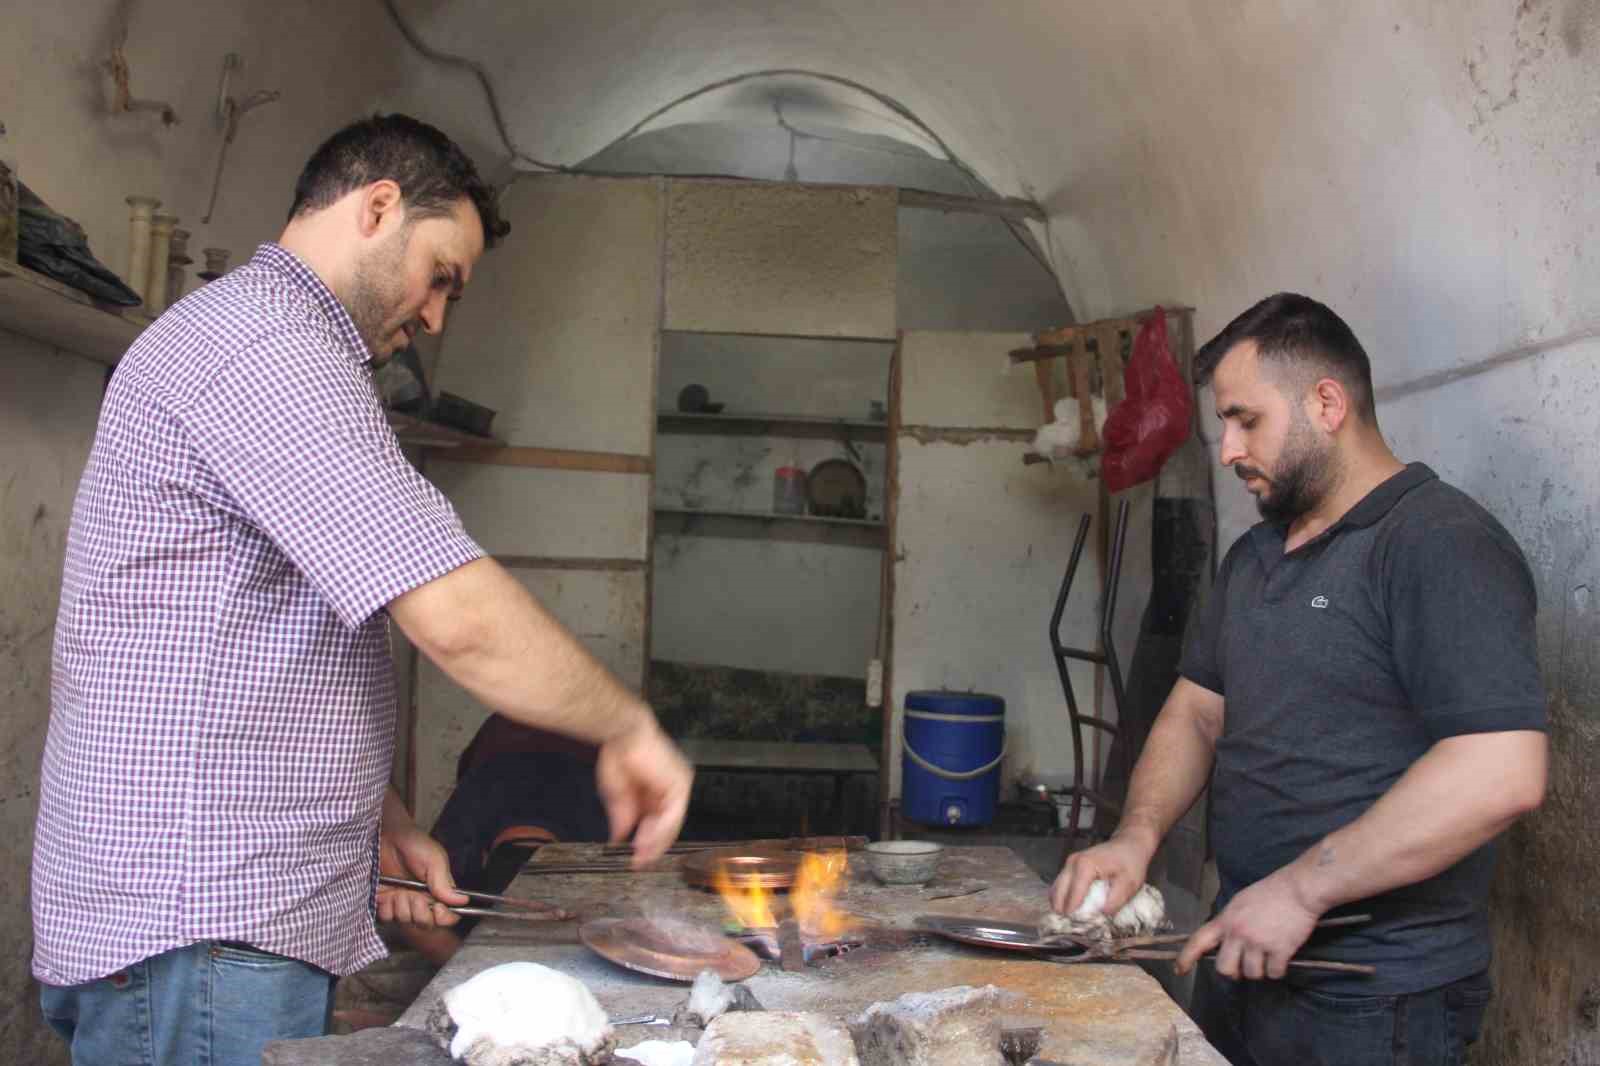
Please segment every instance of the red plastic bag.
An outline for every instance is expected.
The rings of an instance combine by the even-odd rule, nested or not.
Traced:
[[[1191,430],[1192,401],[1190,389],[1168,347],[1166,313],[1159,307],[1141,324],[1124,376],[1125,398],[1108,414],[1104,428],[1101,473],[1109,492],[1115,493],[1155,477],[1166,460],[1187,440]]]

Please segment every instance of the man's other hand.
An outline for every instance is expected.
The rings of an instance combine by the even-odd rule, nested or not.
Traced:
[[[1050,903],[1056,912],[1069,915],[1082,904],[1095,880],[1104,880],[1107,885],[1107,898],[1102,909],[1104,914],[1113,915],[1128,902],[1144,883],[1149,864],[1159,842],[1152,843],[1133,833],[1120,831],[1108,841],[1069,856],[1052,886]]]
[[[449,927],[459,922],[459,916],[445,907],[466,905],[469,901],[468,897],[456,890],[450,873],[448,855],[439,843],[414,825],[399,826],[391,830],[387,825],[380,835],[380,874],[427,882],[431,893],[380,885],[377,891],[378,918],[385,922],[396,921],[424,927]]]
[[[599,794],[609,817],[611,842],[617,843],[632,837],[634,846],[633,866],[639,867],[660,857],[677,838],[687,811],[694,774],[692,767],[651,715],[647,715],[633,728],[601,745],[595,771]]]
[[[1185,945],[1176,964],[1177,974],[1186,974],[1204,954],[1216,949],[1216,969],[1220,975],[1233,979],[1283,979],[1289,961],[1309,937],[1321,915],[1303,900],[1288,870],[1280,870],[1236,894],[1221,914],[1195,932]]]

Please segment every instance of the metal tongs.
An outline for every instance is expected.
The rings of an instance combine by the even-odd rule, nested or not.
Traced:
[[[460,916],[538,922],[571,920],[575,915],[558,907],[537,901],[487,893],[458,889],[460,893],[471,899],[500,904],[513,909],[501,910],[482,907],[443,905],[451,912]],[[423,882],[380,874],[379,883],[388,886],[415,890],[431,894],[429,886]]]
[[[1064,964],[1138,960],[1174,961],[1182,953],[1174,948],[1161,948],[1166,945],[1182,945],[1192,936],[1192,932],[1184,932],[1109,939],[1103,940],[1066,934],[1057,934],[1043,939],[1049,942],[1082,949],[1080,953],[1068,956],[1044,954],[1051,961]],[[1371,965],[1322,960],[1291,958],[1286,965],[1299,969],[1350,973],[1371,976],[1377,972]],[[1371,914],[1353,914],[1318,921],[1315,928],[1332,928],[1356,925],[1371,921]],[[1214,952],[1201,957],[1209,960],[1215,957]]]

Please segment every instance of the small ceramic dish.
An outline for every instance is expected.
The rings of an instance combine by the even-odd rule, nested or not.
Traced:
[[[937,870],[943,849],[940,843],[904,840],[869,843],[864,848],[868,865],[876,877],[885,884],[921,885],[932,879]]]

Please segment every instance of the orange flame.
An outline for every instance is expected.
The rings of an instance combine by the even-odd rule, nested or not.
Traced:
[[[767,891],[758,884],[736,885],[729,874],[726,862],[718,862],[714,871],[712,885],[736,921],[745,928],[774,928],[778,923],[772,909]]]
[[[814,939],[827,939],[841,936],[854,926],[852,918],[835,907],[834,902],[845,881],[848,871],[848,854],[841,849],[827,852],[807,852],[801,858],[795,881],[790,893],[790,907],[804,935]],[[722,899],[734,921],[746,928],[774,928],[779,924],[772,896],[766,889],[754,884],[735,884],[725,864],[718,864],[713,873],[712,886]]]
[[[808,852],[802,858],[796,881],[791,893],[791,905],[802,932],[810,937],[828,939],[840,936],[850,929],[853,923],[849,916],[834,906],[834,901],[848,872],[848,855],[843,849],[826,852]]]

